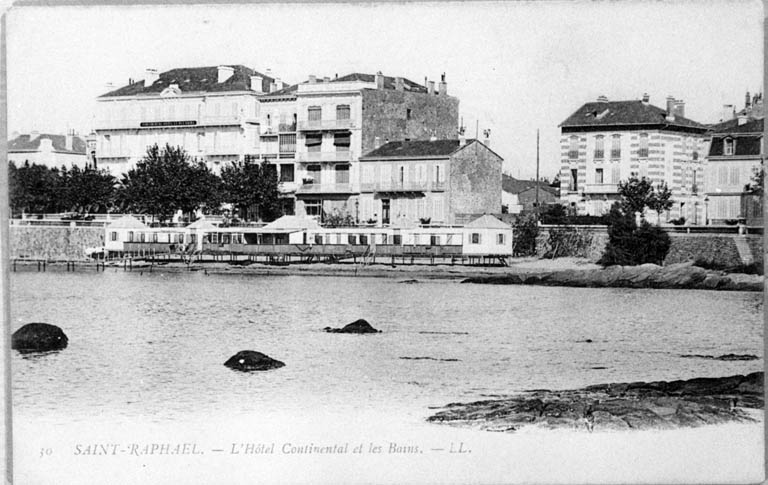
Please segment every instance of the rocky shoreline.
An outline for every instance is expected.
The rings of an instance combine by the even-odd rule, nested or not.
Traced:
[[[692,289],[738,291],[763,291],[763,276],[709,271],[689,263],[680,263],[661,267],[654,264],[646,264],[638,266],[610,266],[604,269],[571,270],[527,273],[512,273],[504,275],[490,275],[474,276],[464,279],[461,283],[584,287],[645,288],[668,289]]]
[[[454,403],[444,406],[441,411],[427,418],[428,422],[500,432],[513,432],[528,426],[550,429],[597,430],[672,429],[730,422],[755,422],[759,421],[750,410],[764,409],[764,372],[755,372],[745,376],[739,375],[717,378],[697,378],[688,380],[601,384],[573,390],[558,391],[542,390],[529,391],[514,397],[466,403]]]

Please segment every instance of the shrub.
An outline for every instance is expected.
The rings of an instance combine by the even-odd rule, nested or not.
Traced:
[[[551,258],[572,256],[575,257],[587,257],[592,240],[592,234],[580,228],[569,226],[550,229],[547,244],[548,248],[542,257]]]
[[[534,215],[530,214],[517,219],[513,226],[513,255],[518,256],[527,256],[536,254],[536,240],[539,231],[538,224]]]
[[[701,268],[709,270],[722,271],[729,273],[734,273],[755,274],[762,275],[764,272],[763,266],[755,263],[749,264],[742,264],[730,265],[713,260],[715,259],[709,258],[697,257],[694,261],[694,265]]]
[[[605,266],[617,264],[622,265],[636,265],[648,263],[661,264],[669,251],[671,244],[669,236],[660,227],[650,224],[646,221],[642,220],[639,228],[636,223],[634,215],[626,212],[617,204],[613,205],[608,216],[609,225],[608,229],[609,241],[600,263]]]

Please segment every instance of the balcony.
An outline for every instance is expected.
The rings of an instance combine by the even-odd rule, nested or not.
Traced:
[[[352,162],[351,151],[319,151],[317,152],[296,152],[295,157],[296,161],[301,162]]]
[[[437,192],[445,190],[445,182],[408,182],[392,181],[390,182],[382,182],[361,184],[361,192],[379,192],[383,193],[416,192],[426,192],[428,191]]]
[[[586,184],[584,187],[584,194],[614,194],[618,193],[618,184],[607,184]]]
[[[351,194],[356,192],[352,190],[352,185],[349,183],[323,184],[305,183],[298,187],[296,193],[304,195],[315,194]]]
[[[299,131],[345,130],[352,129],[356,127],[353,119],[340,119],[338,120],[323,120],[299,121],[298,126]]]

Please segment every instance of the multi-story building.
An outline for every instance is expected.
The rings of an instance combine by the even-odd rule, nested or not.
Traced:
[[[736,119],[717,125],[713,131],[706,163],[706,185],[705,192],[707,207],[707,218],[711,224],[721,224],[742,219],[750,219],[749,223],[760,223],[760,197],[751,197],[748,187],[753,181],[754,174],[761,166],[763,154],[763,138],[764,122],[763,118],[751,119],[745,115],[741,115]]]
[[[285,88],[279,80],[240,65],[192,68],[179,68],[158,74],[156,70],[147,70],[145,79],[140,81],[129,80],[127,85],[98,97],[95,125],[96,141],[96,160],[99,168],[108,168],[115,176],[124,173],[145,155],[148,146],[169,144],[183,147],[191,157],[203,160],[216,171],[229,161],[243,160],[245,156],[259,155],[259,96]]]
[[[618,198],[618,183],[634,176],[647,179],[655,186],[665,182],[672,192],[673,206],[667,213],[662,215],[662,221],[684,217],[689,224],[704,224],[704,206],[700,196],[703,191],[703,161],[707,127],[684,117],[684,101],[668,97],[666,109],[651,105],[647,94],[640,100],[610,101],[602,95],[597,101],[584,104],[561,124],[561,199],[582,214],[599,215],[606,213]],[[655,219],[655,213],[649,213],[648,218]]]
[[[44,165],[51,168],[71,167],[78,166],[82,168],[88,163],[86,141],[72,132],[66,135],[54,134],[44,134],[34,131],[30,134],[20,134],[14,133],[8,143],[8,160],[20,165],[28,161],[31,164]]]
[[[362,155],[391,141],[427,140],[431,138],[452,139],[457,143],[458,121],[458,99],[447,95],[447,86],[444,76],[436,89],[433,80],[426,87],[400,77],[354,73],[341,77],[320,79],[311,75],[308,81],[297,86],[295,92],[297,133],[295,150],[296,214],[322,218],[323,214],[338,213],[354,216],[361,192],[359,162]],[[280,111],[280,119],[292,120],[289,111]]]
[[[467,222],[472,216],[501,212],[502,180],[502,158],[484,144],[476,140],[461,139],[390,142],[359,158],[361,176],[359,200],[355,204],[355,217],[362,222],[408,226],[418,223],[456,224]]]

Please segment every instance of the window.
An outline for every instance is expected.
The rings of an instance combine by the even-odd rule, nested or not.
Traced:
[[[729,138],[728,138],[724,140],[724,149],[723,151],[724,155],[734,155],[734,149],[735,143],[733,139]]]
[[[571,136],[569,140],[569,144],[568,157],[569,159],[574,160],[578,159],[578,141],[579,141],[577,136]]]
[[[612,136],[611,154],[611,158],[616,159],[621,157],[621,140],[620,135],[617,134]]]
[[[718,179],[717,183],[720,185],[726,185],[727,183],[727,179],[728,175],[727,168],[726,166],[720,166],[718,169]]]
[[[307,133],[305,140],[305,144],[308,152],[318,152],[321,150],[322,142],[322,133]]]
[[[111,234],[111,241],[116,241],[117,239],[117,233],[116,231],[112,231]]]
[[[219,234],[217,233],[212,233],[211,236],[211,243],[214,244],[218,244],[219,238]]]
[[[145,241],[146,234],[142,232],[142,233],[139,234],[140,238],[140,242],[142,243],[146,242]]]
[[[730,170],[730,179],[729,181],[730,185],[738,185],[739,183],[740,175],[740,171],[738,167],[731,167]]]
[[[407,120],[411,120],[412,118],[412,110],[409,108],[407,108],[406,111],[406,118]]]
[[[349,165],[337,165],[335,168],[335,179],[337,184],[349,184]]]
[[[306,200],[305,203],[305,211],[308,216],[320,216],[322,212],[321,205],[321,200]]]
[[[310,181],[307,183],[320,183],[321,169],[320,165],[309,165],[306,169],[306,178]]]
[[[205,134],[203,133],[197,133],[197,151],[203,151],[204,142],[204,138]]]
[[[279,177],[280,182],[294,182],[294,164],[281,164],[280,167],[280,179]]]
[[[603,169],[598,167],[595,171],[595,184],[603,184]]]
[[[349,120],[350,118],[350,106],[348,105],[338,105],[336,108],[336,119],[339,120]]]
[[[314,237],[314,243],[317,244],[322,245],[323,243],[323,236],[319,234],[316,234]]]
[[[197,235],[195,234],[191,234],[190,237],[190,241],[192,244],[196,244],[197,242]]]
[[[577,191],[578,189],[578,169],[571,169],[570,177],[569,182],[569,191]]]
[[[315,121],[320,121],[322,118],[322,110],[320,106],[310,106],[308,109],[308,119],[310,122]]]
[[[501,245],[505,244],[505,234],[501,233],[498,233],[497,236],[497,245]]]
[[[338,133],[334,134],[334,144],[337,152],[348,152],[350,148],[351,135],[350,131],[345,133]]]
[[[638,157],[641,158],[648,158],[649,154],[648,134],[642,133],[644,134],[640,134],[639,142]]]
[[[154,232],[153,234],[152,232],[152,241],[153,243],[157,243],[158,241],[158,233]]]
[[[349,234],[348,237],[348,244],[352,245],[356,245],[357,243],[357,236],[352,234]]]
[[[614,163],[611,168],[611,183],[614,184],[618,184],[620,181],[620,166],[618,163]]]
[[[604,159],[604,138],[602,135],[598,135],[595,139],[594,159]]]
[[[437,185],[444,181],[443,180],[443,173],[442,166],[440,165],[435,165],[435,169],[434,172],[435,174],[434,181]]]
[[[296,149],[296,134],[287,134],[283,135],[279,135],[279,154],[291,154],[295,153]]]
[[[479,233],[471,233],[471,244],[480,244],[480,239],[481,241],[480,235]]]
[[[692,159],[693,161],[697,161],[699,157],[699,155],[698,151],[694,150],[692,153]]]
[[[401,245],[402,243],[402,235],[396,234],[394,234],[392,238],[393,240],[393,245]]]
[[[363,245],[367,245],[368,243],[368,236],[366,235],[360,235],[359,238],[359,244]]]
[[[431,235],[430,238],[430,245],[433,246],[437,246],[440,244],[438,235]]]

